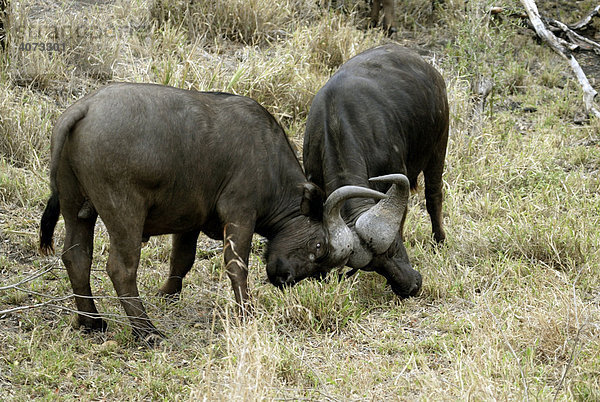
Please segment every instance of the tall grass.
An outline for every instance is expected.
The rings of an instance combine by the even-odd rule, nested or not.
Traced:
[[[565,65],[510,14],[521,10],[518,0],[447,0],[432,9],[430,1],[410,0],[396,3],[399,32],[389,39],[376,30],[366,30],[366,3],[348,1],[268,0],[63,2],[28,0],[13,4],[7,54],[0,58],[0,390],[0,399],[213,400],[303,399],[362,400],[467,400],[523,399],[597,400],[598,394],[600,255],[600,157],[597,119],[574,125],[574,116],[583,110],[580,91]],[[444,176],[446,245],[434,247],[422,192],[412,196],[405,228],[405,241],[412,264],[424,275],[423,290],[418,297],[399,301],[379,274],[362,272],[341,282],[334,273],[323,282],[306,281],[282,292],[266,282],[261,242],[256,238],[251,257],[250,284],[256,314],[246,323],[237,322],[231,287],[221,267],[222,255],[211,251],[220,243],[201,237],[196,265],[185,281],[180,300],[165,301],[154,295],[168,272],[170,238],[154,237],[142,250],[138,283],[151,318],[169,337],[156,349],[146,349],[135,343],[105,269],[110,243],[102,222],[97,223],[91,284],[100,310],[110,323],[106,334],[85,334],[72,329],[71,285],[58,257],[43,260],[36,254],[37,224],[48,192],[47,181],[51,129],[60,112],[81,96],[112,81],[154,82],[189,89],[225,91],[253,97],[275,115],[299,148],[311,98],[343,62],[361,51],[390,41],[399,42],[420,52],[446,79],[451,110],[451,132]],[[569,2],[537,2],[544,14],[574,22],[596,4],[585,0],[575,10]],[[488,78],[494,86],[482,115],[474,113],[474,81]],[[64,42],[65,52],[23,51],[18,44],[33,42]],[[492,4],[507,10],[497,17],[488,13]],[[65,230],[59,221],[55,239],[61,245]]]

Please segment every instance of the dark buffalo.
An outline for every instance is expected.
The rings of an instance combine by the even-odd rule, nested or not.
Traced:
[[[355,233],[355,248],[347,265],[356,269],[373,270],[386,277],[395,293],[403,297],[414,295],[420,289],[421,275],[411,267],[402,239],[402,233],[410,189],[416,186],[419,173],[424,172],[426,204],[431,218],[434,237],[437,242],[442,242],[445,236],[442,224],[442,176],[448,136],[449,111],[444,80],[438,72],[417,55],[395,44],[391,44],[365,51],[345,63],[316,95],[312,103],[306,126],[303,159],[307,177],[325,190],[326,195],[345,185],[369,186],[380,191],[388,191],[389,198],[381,201],[374,208],[372,200],[347,200],[341,214]],[[392,175],[369,182],[369,176]]]
[[[224,240],[224,262],[234,290],[236,301],[244,311],[248,307],[247,268],[252,236],[255,231],[270,240],[267,247],[267,271],[271,281],[279,285],[318,275],[345,262],[352,251],[352,233],[339,215],[340,204],[350,197],[386,198],[384,194],[366,188],[346,187],[334,193],[324,202],[323,193],[316,185],[308,182],[283,130],[267,111],[251,99],[230,94],[190,91],[150,84],[114,84],[88,95],[67,109],[58,120],[53,132],[50,176],[52,193],[41,220],[40,249],[46,253],[52,251],[52,236],[60,212],[63,216],[66,229],[63,258],[75,294],[79,324],[90,329],[106,329],[106,323],[100,318],[92,298],[90,283],[94,228],[98,215],[102,218],[110,236],[110,249],[107,270],[136,335],[143,339],[159,333],[149,319],[139,297],[136,279],[142,241],[153,235],[173,233],[169,278],[159,291],[164,295],[174,295],[181,291],[183,278],[193,265],[197,239],[201,231],[213,238]]]

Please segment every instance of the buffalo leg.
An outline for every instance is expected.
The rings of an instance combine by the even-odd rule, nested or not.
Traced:
[[[430,216],[434,238],[437,243],[443,242],[445,238],[445,234],[442,221],[442,204],[443,200],[442,187],[442,175],[444,163],[442,155],[442,160],[434,156],[427,167],[424,172],[425,186],[425,194],[427,210]]]
[[[249,312],[251,307],[247,281],[248,269],[248,262],[252,238],[253,229],[239,224],[229,223],[224,227],[224,260],[226,271],[231,281],[236,301],[240,309],[241,316],[243,317]]]
[[[371,28],[375,28],[378,24],[379,20],[379,16],[381,5],[381,0],[373,0],[371,6],[370,22],[369,27]]]
[[[77,326],[92,330],[106,330],[107,326],[105,321],[101,319],[96,308],[92,295],[90,283],[90,272],[92,260],[93,246],[94,228],[97,216],[95,213],[93,217],[83,220],[76,217],[77,211],[70,211],[66,208],[63,208],[63,215],[65,219],[65,227],[66,231],[62,259],[65,266],[74,292],[76,305],[79,312],[77,319]]]
[[[394,4],[393,0],[382,0],[384,17],[383,18],[383,28],[386,33],[390,35],[396,31],[395,24]]]
[[[144,208],[133,208],[126,210],[121,210],[117,213],[99,211],[104,221],[110,236],[110,251],[107,266],[107,271],[122,305],[130,321],[133,333],[136,338],[152,343],[152,335],[162,335],[151,322],[140,299],[136,280],[141,248],[143,217],[138,217],[134,211],[142,211]]]
[[[59,191],[60,209],[64,219],[65,229],[64,249],[62,256],[62,260],[66,268],[73,291],[78,312],[76,326],[91,330],[106,330],[107,326],[105,321],[100,318],[93,299],[90,284],[90,273],[92,261],[93,249],[94,228],[97,217],[97,213],[93,210],[87,219],[79,219],[78,214],[80,209],[85,203],[85,198],[77,185],[72,184],[77,182],[72,171],[66,164],[60,163],[59,168],[59,173],[58,177],[63,179],[58,182]]]
[[[174,296],[180,294],[182,287],[182,280],[192,267],[195,260],[197,240],[199,235],[199,231],[186,232],[188,233],[174,234],[172,237],[172,249],[170,261],[170,273],[168,278],[159,291],[159,294],[166,296]]]

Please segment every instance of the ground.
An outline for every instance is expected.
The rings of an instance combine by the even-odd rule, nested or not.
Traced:
[[[364,5],[349,1],[335,2],[342,6],[327,10],[314,0],[189,2],[181,1],[71,1],[31,0],[20,2],[11,15],[10,47],[0,63],[0,398],[7,400],[50,399],[107,400],[214,400],[299,399],[322,400],[464,400],[529,399],[600,400],[598,367],[600,363],[600,233],[600,122],[585,115],[581,92],[566,64],[513,15],[522,11],[518,0],[447,0],[432,10],[429,0],[398,1],[398,32],[389,39],[377,30],[365,30]],[[221,244],[201,237],[197,260],[178,300],[166,301],[155,295],[167,272],[170,247],[169,236],[152,238],[142,251],[138,283],[151,319],[168,336],[162,344],[151,349],[135,341],[104,268],[110,250],[104,225],[97,224],[92,282],[99,309],[109,322],[108,332],[88,334],[73,328],[72,291],[59,255],[42,259],[37,252],[38,223],[48,195],[49,138],[54,121],[66,107],[85,94],[111,81],[155,82],[185,88],[233,92],[255,98],[278,119],[299,151],[311,98],[341,63],[363,50],[392,40],[418,51],[445,76],[451,110],[451,131],[444,177],[446,244],[434,246],[422,191],[413,195],[405,228],[406,247],[412,263],[424,276],[423,290],[417,297],[399,301],[379,275],[362,272],[342,282],[333,274],[325,282],[307,281],[281,292],[266,282],[262,239],[255,237],[249,276],[256,316],[243,324],[236,319],[231,286],[222,269]],[[593,0],[538,2],[542,12],[565,22],[574,22],[596,5]],[[475,112],[473,82],[488,79],[494,84],[482,113]],[[598,91],[598,55],[577,53],[593,85]],[[20,46],[40,42],[64,45],[64,52],[32,51]],[[64,227],[59,220],[55,241],[60,252]],[[490,17],[489,6],[505,7],[503,15]]]

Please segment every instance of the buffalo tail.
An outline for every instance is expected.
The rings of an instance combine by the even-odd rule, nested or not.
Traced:
[[[53,238],[54,230],[60,214],[60,205],[58,193],[53,192],[47,203],[47,204],[42,216],[40,226],[40,253],[43,255],[49,255],[54,253]]]

